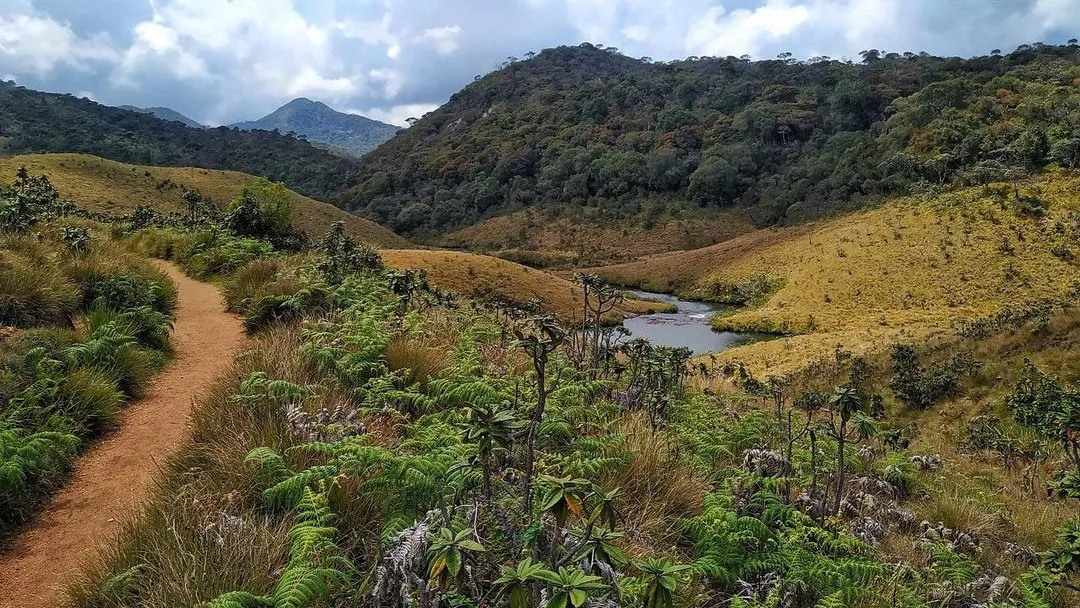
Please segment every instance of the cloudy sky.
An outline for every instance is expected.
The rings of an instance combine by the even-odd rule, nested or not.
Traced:
[[[324,101],[336,108],[399,124],[438,106],[457,90],[508,57],[547,47],[588,41],[618,47],[625,55],[672,59],[695,55],[772,57],[785,50],[802,59],[818,55],[856,58],[864,48],[969,56],[1037,41],[1061,42],[1080,35],[1080,0],[0,0],[0,77],[34,88],[78,94],[111,105],[168,106],[210,125],[257,118],[292,98],[304,96]]]

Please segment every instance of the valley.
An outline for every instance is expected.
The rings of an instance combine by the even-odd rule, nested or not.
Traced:
[[[653,62],[588,42],[510,58],[404,128],[371,125],[302,97],[260,121],[206,129],[165,108],[127,109],[4,83],[0,94],[0,606],[87,608],[887,608],[1070,608],[1080,602],[1080,97],[1080,42],[963,58],[867,50],[861,60],[707,57]],[[290,135],[271,130],[299,123],[313,131]]]

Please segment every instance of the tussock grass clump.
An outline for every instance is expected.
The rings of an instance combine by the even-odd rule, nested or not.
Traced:
[[[59,326],[70,326],[80,303],[81,295],[77,285],[72,282],[61,272],[57,270],[55,263],[46,264],[43,260],[0,249],[0,324],[23,328],[46,325]]]
[[[440,376],[452,363],[452,352],[444,345],[432,344],[422,339],[401,336],[397,336],[390,341],[385,355],[388,368],[392,371],[407,370],[405,377],[405,384],[410,385],[418,383],[425,387],[429,381]]]
[[[250,305],[252,301],[263,295],[262,291],[266,285],[274,281],[278,273],[282,268],[281,261],[277,259],[254,260],[246,264],[233,273],[226,282],[223,290],[228,310],[237,313],[243,313]]]
[[[627,438],[618,448],[626,455],[625,465],[602,479],[601,484],[606,487],[619,488],[627,505],[633,505],[627,513],[627,525],[639,539],[650,538],[666,542],[670,541],[674,534],[673,524],[678,518],[695,516],[700,510],[703,498],[708,490],[708,480],[694,475],[689,465],[680,459],[672,438],[666,433],[651,427],[645,414],[637,413],[620,417],[615,431]]]

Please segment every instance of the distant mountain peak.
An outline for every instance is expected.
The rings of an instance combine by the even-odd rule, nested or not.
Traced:
[[[184,115],[177,111],[167,107],[151,107],[143,108],[129,105],[119,106],[119,108],[153,115],[161,120],[174,121],[179,122],[193,128],[206,128],[204,125]]]
[[[301,97],[292,100],[258,120],[235,123],[229,126],[243,130],[277,130],[282,133],[294,132],[314,143],[323,144],[331,150],[355,157],[359,157],[377,147],[392,137],[401,128],[359,115],[340,112],[320,101]]]

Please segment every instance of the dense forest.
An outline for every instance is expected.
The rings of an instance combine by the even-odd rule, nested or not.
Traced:
[[[356,163],[318,148],[298,138],[267,131],[240,131],[223,127],[212,129],[195,129],[142,112],[112,107],[69,95],[38,92],[6,82],[0,85],[0,135],[4,140],[4,148],[8,153],[75,152],[88,153],[123,162],[159,166],[191,166],[242,171],[284,183],[302,194],[326,200],[349,185],[356,172]]]
[[[665,63],[623,56],[616,49],[590,45],[549,49],[520,61],[511,58],[502,68],[477,80],[364,159],[358,184],[338,202],[404,234],[430,236],[514,210],[536,206],[553,211],[588,211],[591,217],[617,219],[682,207],[721,208],[738,206],[751,209],[759,225],[814,217],[909,189],[918,182],[936,184],[1004,179],[1054,163],[1074,169],[1080,162],[1080,48],[1074,39],[1066,46],[1024,45],[1014,51],[967,59],[865,50],[859,63],[819,57],[803,62],[784,55],[768,61],[703,57]]]

